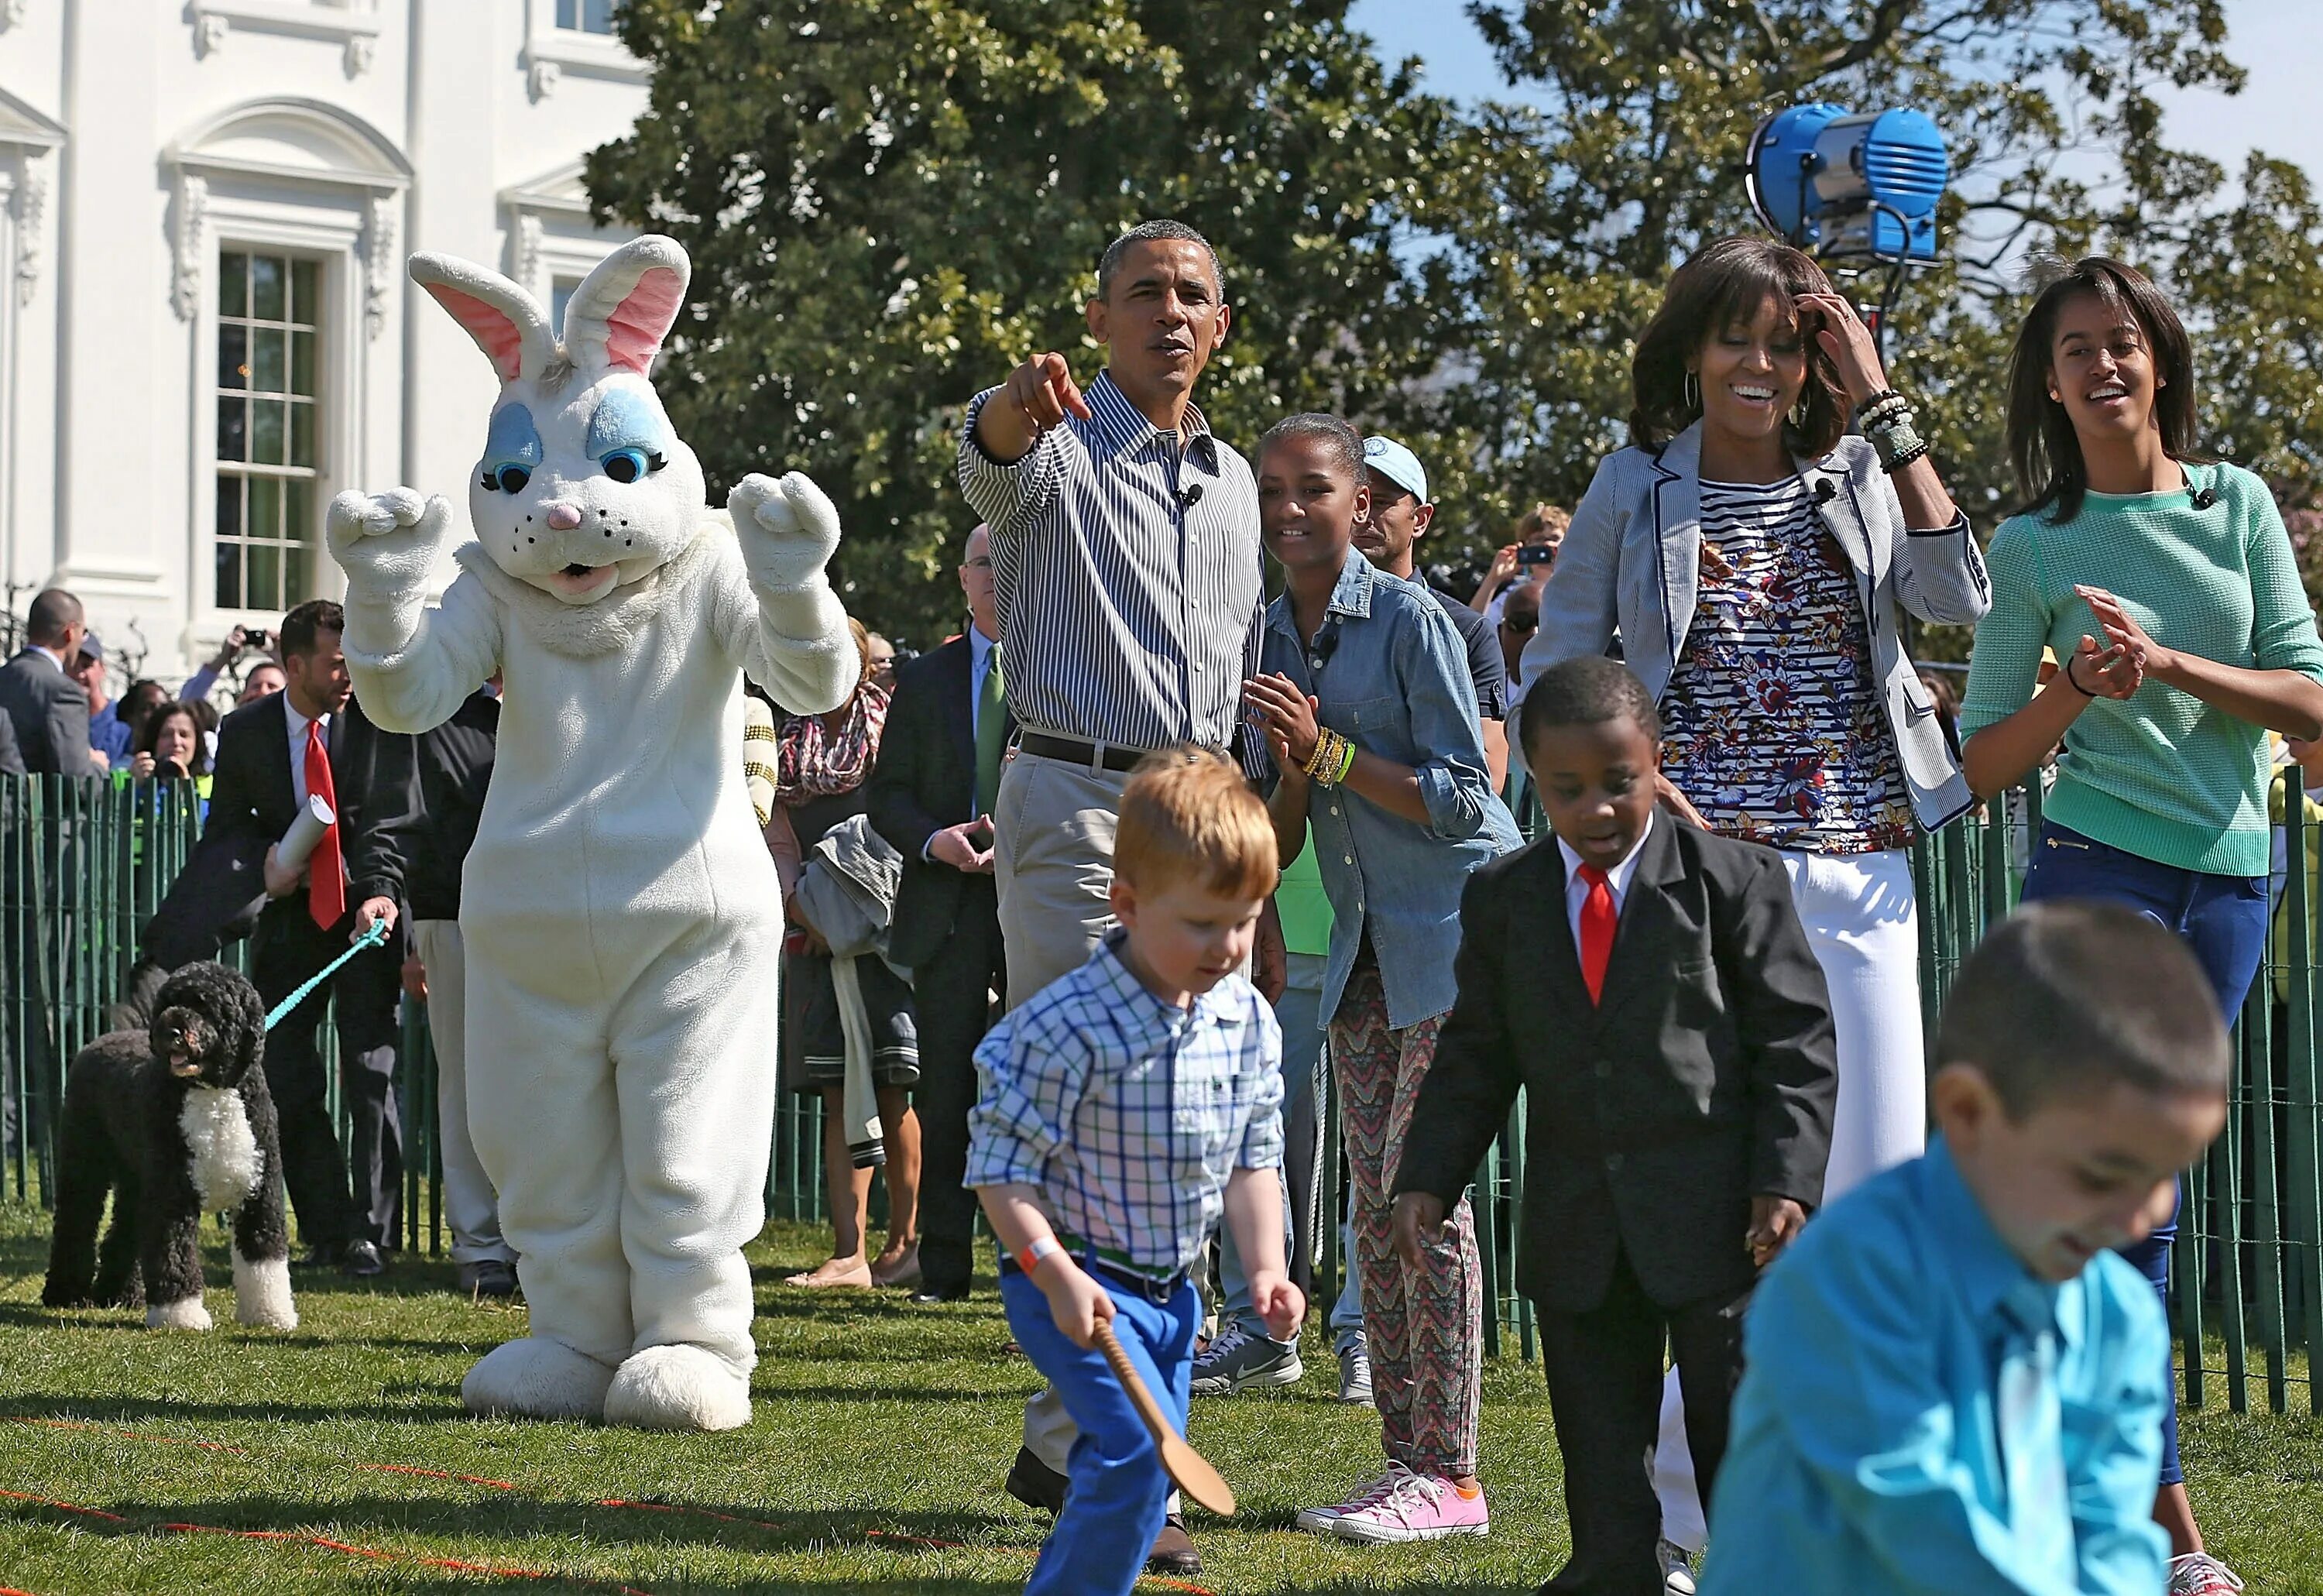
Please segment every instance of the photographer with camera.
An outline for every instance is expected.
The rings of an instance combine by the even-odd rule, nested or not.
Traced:
[[[263,628],[237,626],[229,629],[216,655],[187,680],[178,695],[180,702],[190,702],[208,699],[219,680],[248,653],[260,656],[237,690],[236,707],[241,707],[282,689],[286,679],[272,656],[274,637]]]
[[[1469,605],[1495,628],[1500,624],[1509,592],[1514,587],[1529,587],[1537,594],[1548,579],[1571,518],[1565,509],[1542,502],[1529,511],[1516,526],[1516,541],[1498,550]]]

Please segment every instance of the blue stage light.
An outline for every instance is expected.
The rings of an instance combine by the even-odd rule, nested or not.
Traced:
[[[1855,115],[1826,103],[1784,109],[1762,121],[1752,135],[1745,177],[1752,206],[1766,224],[1795,244],[1828,257],[1900,263],[1931,261],[1936,254],[1935,213],[1950,175],[1943,135],[1930,117],[1916,110],[1895,109],[1874,115]]]

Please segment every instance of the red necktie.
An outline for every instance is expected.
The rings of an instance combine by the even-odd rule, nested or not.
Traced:
[[[1579,948],[1582,974],[1593,1005],[1600,999],[1615,936],[1617,914],[1606,872],[1586,864],[1579,866],[1579,876],[1590,887],[1581,911]]]
[[[304,756],[304,772],[308,795],[321,798],[331,809],[335,818],[310,856],[308,896],[310,913],[319,927],[327,930],[336,925],[345,913],[345,886],[335,786],[323,729],[318,720],[309,722]]]

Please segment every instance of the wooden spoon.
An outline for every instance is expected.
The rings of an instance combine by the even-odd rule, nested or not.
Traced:
[[[1234,1515],[1236,1506],[1235,1493],[1218,1472],[1179,1434],[1117,1340],[1108,1322],[1096,1325],[1095,1343],[1107,1361],[1153,1439],[1167,1474],[1188,1498],[1205,1509],[1224,1518]]]

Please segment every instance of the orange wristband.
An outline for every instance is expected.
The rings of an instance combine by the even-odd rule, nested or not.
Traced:
[[[1015,1255],[1015,1261],[1021,1272],[1029,1278],[1034,1274],[1041,1261],[1051,1255],[1061,1253],[1062,1249],[1052,1237],[1043,1236],[1030,1243]]]

